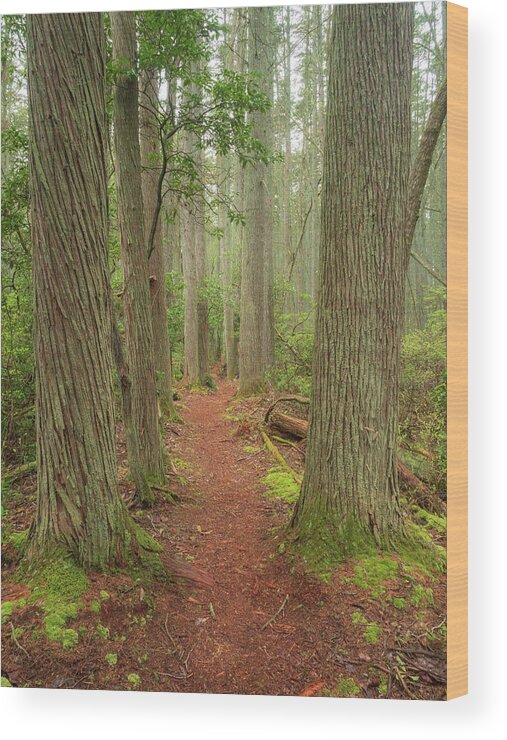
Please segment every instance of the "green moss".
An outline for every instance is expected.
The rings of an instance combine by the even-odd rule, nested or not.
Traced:
[[[115,666],[117,663],[118,658],[117,654],[113,653],[107,653],[105,657],[107,663],[111,666]]]
[[[103,600],[108,600],[110,597],[109,593],[105,590],[100,590],[99,595],[102,601]]]
[[[299,524],[296,531],[296,542],[297,548],[310,569],[319,574],[327,573],[334,567],[348,558],[354,558],[372,555],[378,550],[372,535],[359,526],[355,520],[350,520],[346,522],[331,519],[328,515],[317,512],[312,517],[307,516]]]
[[[98,599],[94,599],[90,604],[90,611],[95,614],[99,614],[101,610],[101,603]]]
[[[173,457],[172,462],[174,466],[177,470],[181,470],[190,469],[192,468],[191,464],[181,459]]]
[[[160,555],[163,549],[162,545],[137,524],[132,521],[132,531],[135,542],[133,549],[134,554],[131,558],[128,565],[128,571],[133,580],[148,584],[152,582],[154,578],[166,580],[168,576],[167,572],[161,560]]]
[[[410,603],[418,607],[423,606],[421,607],[430,606],[434,604],[434,598],[433,591],[431,587],[426,587],[420,584],[415,584],[412,593],[410,597]]]
[[[430,512],[416,505],[412,505],[411,509],[416,521],[424,526],[434,530],[440,533],[444,533],[447,528],[447,521],[445,516],[440,516]]]
[[[259,450],[260,448],[250,445],[244,445],[243,450],[248,453],[254,453],[259,452]]]
[[[363,589],[369,591],[375,599],[384,594],[386,590],[385,582],[398,578],[399,568],[397,561],[390,557],[377,555],[371,557],[365,558],[355,565],[352,580],[354,584]]]
[[[401,597],[396,597],[392,598],[392,603],[394,607],[400,610],[404,609],[406,605],[406,601],[405,598]]]
[[[352,620],[353,624],[357,625],[358,624],[367,624],[367,621],[362,612],[356,611],[352,614]]]
[[[0,684],[2,688],[8,687],[12,687],[12,685],[8,679],[3,676],[1,676],[1,684]]]
[[[43,564],[32,577],[29,584],[31,590],[30,601],[35,602],[40,602],[44,615],[44,622],[45,634],[50,641],[60,641],[65,648],[70,649],[77,644],[78,636],[74,629],[67,628],[67,623],[77,617],[79,609],[83,607],[82,599],[88,588],[88,580],[83,569],[76,564],[74,560],[56,551],[52,557],[48,557]]]
[[[378,689],[379,696],[383,696],[382,697],[387,695],[388,687],[388,682],[387,677],[385,674],[381,674]]]
[[[134,673],[130,673],[127,677],[127,681],[128,681],[130,685],[129,688],[135,689],[139,688],[140,684],[141,684],[141,680],[138,674]]]
[[[79,640],[79,636],[77,632],[71,628],[63,629],[63,633],[61,637],[62,646],[67,649],[72,649],[78,644]]]
[[[29,528],[18,532],[12,532],[8,537],[8,543],[12,545],[19,553],[22,553],[24,547],[28,538]]]
[[[287,471],[280,467],[274,467],[269,470],[263,481],[269,489],[266,493],[270,498],[281,499],[290,503],[295,503],[299,496],[300,486],[296,483],[292,477]]]
[[[109,628],[108,628],[100,623],[99,623],[96,628],[96,632],[98,636],[105,640],[108,640],[110,636],[110,632]]]
[[[364,638],[368,644],[375,644],[378,642],[380,635],[382,631],[379,625],[373,622],[368,624],[363,634]]]
[[[341,675],[339,678],[335,688],[330,691],[324,691],[323,694],[329,696],[345,698],[357,696],[361,690],[353,678]]]
[[[22,608],[26,605],[27,601],[24,597],[14,601],[8,601],[2,602],[1,607],[1,623],[4,624],[9,621],[15,609]]]

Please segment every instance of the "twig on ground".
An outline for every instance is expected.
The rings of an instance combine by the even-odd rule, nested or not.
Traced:
[[[30,656],[27,650],[21,645],[17,639],[15,634],[15,630],[14,626],[12,622],[10,622],[11,632],[11,637],[14,642],[19,649],[26,654],[27,657],[30,658]]]
[[[289,599],[289,594],[286,594],[286,595],[281,605],[277,610],[270,618],[260,629],[263,630],[273,622],[279,615],[283,610]]]

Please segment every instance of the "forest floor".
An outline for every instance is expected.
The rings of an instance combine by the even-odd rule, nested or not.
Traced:
[[[76,635],[74,640],[48,639],[43,606],[18,579],[12,534],[27,527],[34,510],[35,478],[33,474],[12,485],[4,501],[3,600],[9,603],[2,613],[3,673],[14,686],[67,688],[286,695],[445,699],[445,573],[430,573],[388,554],[343,564],[327,574],[312,574],[287,541],[287,526],[293,506],[293,489],[283,492],[276,463],[264,444],[258,427],[268,399],[235,400],[236,385],[220,380],[215,393],[182,392],[178,406],[184,423],[166,425],[166,442],[173,466],[169,487],[177,498],[176,505],[159,492],[153,509],[132,512],[138,522],[164,546],[164,550],[180,565],[176,570],[191,577],[173,584],[157,581],[149,585],[135,582],[126,574],[90,574],[86,593],[80,598],[76,615],[68,620],[65,633]],[[119,466],[122,494],[129,495],[124,446],[120,444]],[[279,446],[293,467],[302,467],[302,456],[292,447]]]

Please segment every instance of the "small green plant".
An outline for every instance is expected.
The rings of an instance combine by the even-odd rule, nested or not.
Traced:
[[[360,692],[360,688],[353,678],[341,675],[338,679],[336,686],[330,692],[329,690],[323,691],[323,694],[328,696],[345,698],[357,696]]]
[[[107,663],[112,667],[116,665],[118,660],[118,657],[116,653],[107,653],[105,657]]]
[[[90,604],[90,611],[95,614],[99,614],[101,610],[101,604],[99,600],[98,599],[94,599]]]
[[[368,644],[375,644],[378,642],[380,635],[382,631],[379,625],[373,622],[368,624],[363,634],[365,639]]]
[[[139,687],[141,683],[141,680],[138,674],[134,673],[130,673],[127,677],[127,681],[128,681],[130,685],[129,688],[134,689],[140,688]]]
[[[401,597],[395,597],[392,599],[392,603],[394,607],[400,610],[404,609],[406,605],[406,601],[405,598]]]
[[[101,600],[103,600],[104,601],[109,599],[110,597],[110,596],[108,592],[104,590],[100,590],[100,593],[99,593]]]
[[[99,623],[96,628],[96,632],[98,636],[105,640],[108,640],[110,636],[110,632],[109,628]]]

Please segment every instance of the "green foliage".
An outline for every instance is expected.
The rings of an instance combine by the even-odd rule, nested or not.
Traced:
[[[408,334],[403,338],[401,357],[402,367],[400,389],[400,435],[409,448],[422,448],[434,456],[434,462],[429,462],[415,453],[404,453],[403,456],[414,472],[439,490],[445,492],[446,488],[446,416],[447,412],[446,337],[446,313],[441,307],[446,296],[441,289],[430,292],[427,297],[427,302],[433,309],[429,315],[426,327]]]
[[[106,661],[111,667],[116,665],[117,664],[118,658],[117,654],[113,653],[107,653],[105,657]]]

